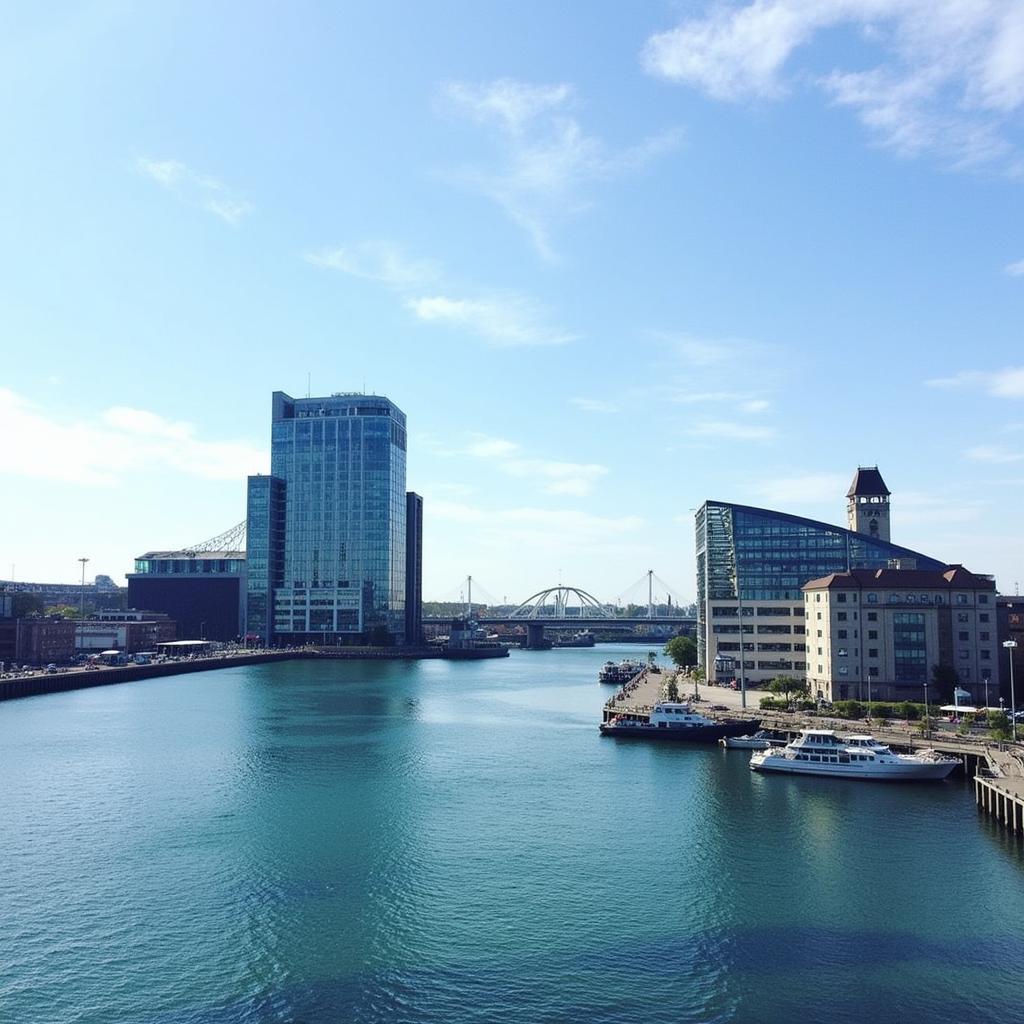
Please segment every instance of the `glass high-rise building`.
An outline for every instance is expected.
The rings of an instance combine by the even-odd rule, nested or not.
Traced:
[[[296,399],[275,391],[272,403],[272,474],[248,478],[248,546],[247,632],[267,644],[404,644],[406,627],[406,416],[388,398],[343,392],[325,397]]]
[[[696,513],[696,540],[698,628],[697,633],[699,662],[711,680],[743,675],[750,682],[763,682],[781,673],[801,677],[807,668],[808,649],[802,588],[809,580],[854,569],[876,569],[898,564],[924,570],[943,570],[946,563],[884,540],[867,519],[863,532],[775,511],[724,502],[706,501]],[[860,469],[848,496],[855,509],[863,498],[869,507],[882,507],[883,492],[887,518],[889,493],[875,466],[872,473]]]

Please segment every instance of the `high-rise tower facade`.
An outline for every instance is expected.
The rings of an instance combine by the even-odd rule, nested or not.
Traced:
[[[890,541],[890,511],[889,498],[891,493],[886,486],[877,467],[859,467],[847,494],[848,527],[851,531],[869,536],[885,542]]]
[[[248,536],[259,548],[255,562],[250,558],[248,582],[248,633],[258,635],[265,644],[405,643],[406,620],[406,416],[386,397],[341,393],[319,398],[296,398],[275,391],[272,402],[272,452],[270,477],[249,478]]]

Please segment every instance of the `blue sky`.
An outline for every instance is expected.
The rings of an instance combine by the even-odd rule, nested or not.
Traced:
[[[764,0],[758,3],[377,3],[47,4],[8,9],[0,39],[0,96],[7,156],[0,164],[0,577],[74,581],[84,554],[92,571],[121,576],[141,551],[196,543],[244,519],[244,475],[268,467],[270,392],[366,390],[389,395],[410,417],[409,484],[426,498],[425,595],[453,596],[468,572],[494,597],[522,598],[561,579],[611,600],[652,567],[685,598],[694,595],[692,510],[707,497],[753,504],[843,523],[846,489],[857,465],[878,463],[893,494],[893,540],[996,577],[1004,593],[1024,578],[1020,517],[1024,487],[1024,8],[1011,0]]]

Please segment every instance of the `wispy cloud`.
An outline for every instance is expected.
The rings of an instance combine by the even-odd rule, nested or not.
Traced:
[[[963,371],[951,377],[931,379],[925,382],[929,387],[944,388],[971,387],[983,389],[995,397],[1012,398],[1024,398],[1024,367],[1008,367],[997,371]]]
[[[969,460],[988,463],[1003,464],[1024,461],[1024,453],[1017,449],[1010,449],[1000,446],[982,445],[971,448],[964,453]]]
[[[784,477],[774,476],[753,485],[751,489],[758,498],[785,508],[795,503],[814,504],[833,503],[838,504],[843,498],[849,485],[849,478],[838,473],[809,473],[800,475]]]
[[[734,421],[701,421],[690,427],[689,433],[699,437],[735,440],[766,441],[774,439],[777,435],[777,431],[769,426],[746,424]]]
[[[1023,259],[1007,264],[1004,268],[1004,273],[1010,276],[1017,277],[1024,277],[1024,259]]]
[[[440,265],[432,260],[411,257],[399,244],[384,240],[368,240],[347,245],[323,248],[305,253],[303,258],[313,265],[325,269],[338,271],[361,279],[373,281],[398,290],[413,289],[431,285],[441,279],[443,275]]]
[[[521,479],[533,481],[544,494],[582,496],[591,493],[596,483],[609,472],[607,467],[599,464],[542,458],[529,455],[519,443],[503,438],[473,432],[463,446],[446,449],[435,447],[435,452],[441,455],[476,458],[490,462],[499,472]]]
[[[587,134],[575,116],[578,100],[571,84],[535,85],[506,78],[484,83],[448,82],[441,91],[445,107],[488,129],[498,146],[498,156],[491,166],[462,168],[451,177],[496,202],[512,220],[526,231],[538,253],[547,261],[557,258],[551,240],[552,225],[568,216],[578,214],[588,207],[587,186],[639,169],[655,157],[679,145],[679,131],[669,130],[623,150],[612,150],[598,137]]]
[[[368,240],[360,242],[308,251],[302,257],[311,265],[382,285],[399,294],[406,309],[420,321],[449,326],[474,335],[494,347],[561,345],[576,340],[581,336],[552,324],[549,313],[540,303],[519,292],[461,288],[448,280],[442,266],[437,262],[412,256],[399,244],[382,240]],[[426,288],[445,289],[429,295],[421,294]]]
[[[555,545],[586,546],[638,531],[644,526],[644,520],[639,516],[604,517],[573,509],[554,509],[531,507],[503,508],[488,508],[456,502],[434,501],[425,506],[425,514],[460,524],[478,526],[485,532],[501,536],[503,544],[511,541],[540,542],[546,546]]]
[[[249,474],[268,470],[269,461],[266,451],[242,440],[203,440],[191,424],[168,420],[151,411],[127,407],[112,407],[90,420],[57,419],[14,392],[0,388],[0,436],[17,439],[17,443],[0,445],[0,471],[20,476],[94,485],[109,484],[155,467],[205,479],[242,480]]]
[[[159,160],[143,157],[136,161],[137,170],[174,195],[187,205],[202,209],[212,214],[231,226],[236,226],[252,209],[251,205],[217,178],[197,173],[179,160]]]
[[[559,345],[576,340],[579,336],[552,327],[546,322],[544,312],[537,304],[522,296],[508,294],[475,299],[455,298],[442,295],[409,299],[406,304],[418,319],[428,322],[445,323],[475,334],[497,347]]]
[[[620,411],[618,405],[610,401],[580,397],[573,397],[569,399],[570,404],[583,411],[604,414],[612,414]]]
[[[684,19],[676,28],[651,36],[643,52],[644,67],[653,75],[697,87],[719,101],[776,100],[786,95],[794,81],[814,81],[837,104],[855,109],[863,124],[883,143],[908,156],[932,151],[963,167],[997,163],[1016,176],[1024,170],[1012,126],[1024,102],[1024,9],[1017,3],[938,0],[761,0],[748,4],[715,5],[709,14]],[[794,76],[785,75],[797,53],[822,32],[844,27],[858,31],[861,49],[872,48],[879,54],[876,66],[854,70],[837,68],[822,78],[800,68]]]

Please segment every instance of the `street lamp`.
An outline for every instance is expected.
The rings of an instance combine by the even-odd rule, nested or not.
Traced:
[[[1018,645],[1016,640],[1011,639],[1003,642],[1002,646],[1008,650],[1009,666],[1010,670],[1011,708],[1011,733],[1013,741],[1016,742],[1017,736],[1014,682],[1014,652]]]
[[[85,615],[85,578],[86,564],[90,559],[87,557],[82,557],[78,559],[82,566],[81,573],[80,616],[84,619]]]
[[[928,700],[928,686],[927,675],[924,680],[925,715],[925,722],[926,736],[930,739],[930,718]]]

